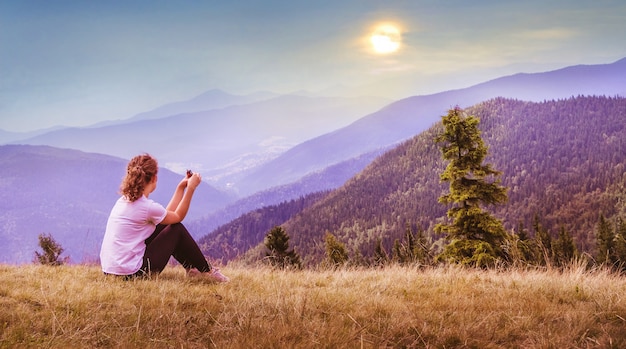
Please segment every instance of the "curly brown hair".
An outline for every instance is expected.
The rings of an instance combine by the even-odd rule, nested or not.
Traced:
[[[156,160],[148,154],[142,154],[131,159],[127,166],[127,170],[126,175],[121,183],[120,190],[121,195],[125,196],[129,201],[133,202],[140,198],[147,184],[149,184],[157,174],[158,170],[158,164]]]

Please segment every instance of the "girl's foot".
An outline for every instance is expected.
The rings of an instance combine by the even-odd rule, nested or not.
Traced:
[[[187,276],[190,277],[199,277],[202,273],[198,270],[195,268],[191,268],[186,271]]]
[[[222,274],[218,268],[213,268],[212,270],[207,273],[202,273],[204,277],[205,277],[216,282],[222,283],[229,282],[229,278]]]
[[[201,272],[195,268],[187,270],[187,277],[194,277],[203,278],[210,281],[214,282],[221,283],[229,282],[229,278],[222,274],[218,268],[214,268],[208,272]]]

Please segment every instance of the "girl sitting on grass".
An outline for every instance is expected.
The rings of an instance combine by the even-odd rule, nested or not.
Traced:
[[[146,153],[135,157],[128,163],[126,175],[122,182],[120,189],[122,195],[116,202],[109,216],[100,252],[101,267],[104,273],[123,276],[126,280],[160,273],[166,266],[171,256],[181,263],[190,277],[200,277],[217,282],[226,282],[230,280],[208,263],[197,244],[181,222],[187,214],[194,191],[201,182],[201,177],[198,173],[190,174],[181,180],[166,208],[148,198],[157,186],[158,165],[156,160]]]

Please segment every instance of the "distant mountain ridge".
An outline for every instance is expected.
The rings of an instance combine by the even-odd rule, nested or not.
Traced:
[[[43,134],[65,128],[63,127],[53,127],[34,131],[26,132],[11,132],[3,130],[0,130],[0,145],[6,144],[24,139],[32,138],[42,134]]]
[[[277,97],[277,94],[268,92],[261,92],[245,95],[234,95],[218,89],[214,89],[205,92],[188,100],[170,103],[146,112],[140,113],[130,118],[116,121],[101,123],[91,127],[99,127],[117,124],[124,124],[142,120],[158,119],[171,116],[217,109],[221,109],[232,106],[252,103]]]
[[[147,152],[157,157],[165,167],[182,172],[186,167],[192,167],[204,174],[205,179],[225,184],[230,181],[224,177],[273,158],[290,147],[308,139],[345,125],[365,114],[387,103],[385,100],[368,98],[319,98],[285,95],[261,101],[198,112],[186,113],[153,119],[140,120],[129,123],[92,128],[70,128],[48,133],[26,140],[20,140],[20,144],[44,145],[107,154],[123,158],[129,158],[139,153]]]
[[[539,102],[544,100],[563,99],[579,95],[626,96],[626,58],[610,64],[592,65],[579,65],[543,73],[519,74],[503,77],[470,87],[423,96],[414,96],[395,102],[376,112],[369,114],[345,127],[299,144],[275,159],[249,172],[248,176],[240,179],[241,192],[252,193],[262,186],[277,186],[294,181],[306,174],[373,150],[402,142],[425,130],[437,121],[450,108],[456,106],[467,107],[492,98],[501,97]]]

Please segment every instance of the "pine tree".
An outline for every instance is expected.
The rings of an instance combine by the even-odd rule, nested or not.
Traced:
[[[558,237],[557,238],[552,245],[553,253],[555,264],[559,267],[564,267],[571,263],[576,258],[578,254],[578,250],[571,235],[565,228],[566,227],[561,226]]]
[[[334,235],[327,231],[325,235],[326,259],[329,266],[336,268],[344,265],[348,262],[349,258],[348,253],[346,249],[344,244],[337,240]]]
[[[406,223],[405,234],[406,243],[405,248],[405,257],[408,262],[415,262],[417,255],[419,246],[415,236],[412,231],[410,223]]]
[[[59,266],[65,264],[69,259],[69,257],[62,258],[60,257],[64,250],[61,245],[56,242],[50,234],[41,234],[38,236],[39,244],[42,250],[42,253],[35,251],[35,261],[43,265]]]
[[[617,233],[615,237],[615,254],[616,264],[621,271],[626,271],[626,223],[622,218],[618,218],[617,225]]]
[[[518,225],[517,231],[517,235],[518,235],[520,241],[527,241],[529,238],[528,234],[524,225],[523,222],[520,221]]]
[[[510,263],[514,265],[523,266],[535,262],[532,246],[532,241],[529,240],[528,234],[522,222],[519,222],[517,229],[514,234],[510,234],[507,254]]]
[[[299,255],[293,250],[289,250],[289,236],[281,226],[276,226],[269,231],[264,240],[264,244],[268,251],[266,254],[266,260],[272,265],[281,269],[284,269],[288,267],[293,267],[298,269],[302,267]]]
[[[424,265],[431,265],[433,261],[432,250],[432,241],[426,237],[423,229],[419,226],[417,233],[413,235],[410,225],[407,224],[405,235],[407,241],[406,245],[408,258],[410,263],[418,263]]]
[[[446,205],[454,204],[446,214],[453,221],[449,224],[441,223],[436,225],[435,230],[440,233],[445,233],[449,242],[437,259],[468,265],[484,267],[492,265],[499,259],[505,257],[502,247],[506,237],[506,232],[501,222],[483,209],[482,206],[501,204],[507,201],[506,188],[500,185],[500,180],[495,178],[502,173],[493,169],[490,164],[482,164],[488,152],[478,128],[479,120],[476,116],[464,116],[459,107],[449,110],[448,115],[442,117],[444,132],[436,137],[435,141],[442,144],[443,159],[449,161],[445,170],[440,176],[441,181],[449,182],[449,193],[441,196],[439,202]]]
[[[596,262],[599,264],[612,264],[612,257],[614,254],[614,235],[611,229],[609,222],[605,218],[603,214],[600,214],[597,230],[597,249]]]
[[[409,223],[407,223],[403,241],[402,242],[398,239],[394,239],[394,244],[392,250],[392,260],[402,265],[410,263],[415,262],[416,242]]]

